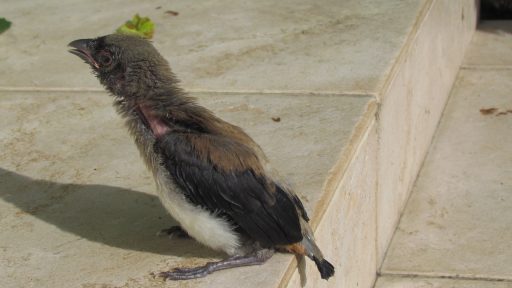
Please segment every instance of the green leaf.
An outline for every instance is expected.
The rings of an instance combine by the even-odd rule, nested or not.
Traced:
[[[4,18],[0,18],[0,34],[4,32],[5,31],[10,28],[11,24],[12,23]]]
[[[153,38],[154,30],[154,24],[149,17],[141,17],[137,14],[135,14],[132,19],[128,21],[124,24],[119,27],[116,31],[116,33],[124,34],[133,35],[149,39]]]

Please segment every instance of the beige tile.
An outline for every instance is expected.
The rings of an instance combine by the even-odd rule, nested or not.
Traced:
[[[173,224],[154,194],[154,183],[145,169],[132,142],[110,104],[111,98],[105,93],[81,92],[51,92],[39,93],[17,92],[0,92],[0,111],[2,118],[0,135],[0,287],[160,287],[163,283],[151,279],[149,273],[181,265],[191,265],[222,256],[191,241],[159,238],[154,236],[156,231]],[[259,142],[274,164],[293,184],[311,214],[322,193],[322,185],[339,152],[348,142],[353,129],[371,98],[362,96],[306,96],[302,95],[198,94],[199,101],[224,118],[243,127]],[[187,282],[188,287],[275,287],[281,280],[291,260],[290,255],[278,255],[265,265],[216,273],[204,279]],[[182,283],[169,282],[166,287],[181,287]],[[281,117],[280,123],[273,121],[271,117]]]
[[[1,13],[13,21],[12,27],[0,37],[0,61],[2,65],[0,72],[0,86],[33,87],[77,87],[100,88],[98,84],[80,60],[67,52],[67,43],[78,38],[93,37],[110,33],[136,13],[149,16],[156,22],[155,44],[168,60],[187,89],[199,89],[228,91],[251,90],[290,90],[350,92],[356,91],[377,91],[399,52],[421,8],[427,0],[393,0],[381,1],[369,0],[273,1],[268,0],[239,2],[231,0],[208,1],[199,3],[185,0],[168,2],[163,0],[155,1],[62,1],[52,0],[26,1],[4,0]],[[163,12],[170,9],[179,12],[179,16],[169,16]]]
[[[512,124],[512,114],[501,115],[500,113],[512,109],[512,70],[462,70],[458,79],[438,130],[437,135],[414,189],[403,216],[389,249],[382,269],[382,273],[409,273],[423,275],[457,275],[474,278],[491,278],[512,280],[512,251],[509,246],[512,241],[512,178],[512,157],[510,128]],[[480,109],[496,108],[496,112],[485,115]]]
[[[372,121],[357,149],[356,153],[334,195],[316,232],[316,236],[320,245],[324,249],[324,253],[336,268],[336,275],[327,281],[320,279],[313,262],[307,260],[306,265],[307,277],[302,277],[295,271],[287,287],[372,287],[376,274],[376,211],[375,207],[376,201],[376,171],[377,141],[375,123]],[[302,286],[305,281],[308,285]]]
[[[451,279],[425,278],[417,277],[411,278],[403,277],[382,276],[378,278],[375,288],[401,288],[405,287],[410,288],[508,288],[512,287],[512,282],[488,281],[469,280]]]
[[[379,161],[378,223],[378,264],[382,261],[385,252],[398,221],[400,215],[432,139],[434,132],[462,60],[463,53],[472,35],[476,19],[475,0],[463,1],[434,1],[423,22],[399,63],[395,76],[382,96],[382,101],[379,117]]]
[[[466,53],[463,65],[466,67],[480,66],[495,67],[508,67],[512,66],[512,56],[510,52],[512,45],[512,21],[482,21],[479,25],[472,40],[471,44]]]

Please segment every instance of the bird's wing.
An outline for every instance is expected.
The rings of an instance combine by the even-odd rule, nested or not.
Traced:
[[[281,245],[295,243],[302,240],[302,236],[298,213],[293,199],[278,185],[266,176],[257,156],[249,147],[227,137],[209,134],[189,132],[184,131],[167,134],[155,142],[155,148],[162,154],[163,164],[174,179],[175,183],[183,190],[189,201],[214,213],[222,213],[232,218],[235,223],[254,239],[266,246]]]

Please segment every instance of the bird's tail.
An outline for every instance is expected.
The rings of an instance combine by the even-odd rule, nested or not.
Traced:
[[[321,275],[321,278],[326,280],[332,276],[333,276],[335,271],[334,267],[331,263],[324,259],[322,253],[316,244],[311,233],[310,235],[305,235],[301,243],[305,251],[305,255],[309,258],[314,261]]]
[[[331,263],[324,259],[320,259],[314,256],[311,257],[315,263],[321,275],[321,278],[326,280],[333,276],[335,271],[334,267]]]
[[[276,247],[281,250],[289,252],[297,255],[306,256],[314,261],[320,273],[322,279],[326,280],[333,276],[335,272],[334,266],[331,263],[324,259],[322,254],[316,245],[314,241],[312,241],[308,238],[304,237],[304,239],[300,242],[289,245],[280,246]]]
[[[288,246],[286,250],[295,254],[304,255],[314,261],[321,275],[321,278],[326,280],[333,276],[335,272],[334,266],[324,258],[322,253],[317,245],[316,245],[313,234],[308,224],[305,220],[301,219],[301,222],[303,238],[301,242]]]

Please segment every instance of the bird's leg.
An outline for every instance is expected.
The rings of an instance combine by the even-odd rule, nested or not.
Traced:
[[[274,250],[270,249],[262,249],[251,254],[243,256],[235,256],[216,262],[208,262],[203,266],[188,268],[176,268],[170,271],[158,273],[158,275],[166,280],[184,280],[204,277],[216,271],[238,267],[256,265],[260,265],[270,259],[274,253]]]
[[[169,238],[177,237],[178,238],[190,238],[190,237],[186,231],[184,230],[179,226],[172,226],[169,228],[160,230],[157,234],[157,236],[167,235]]]

